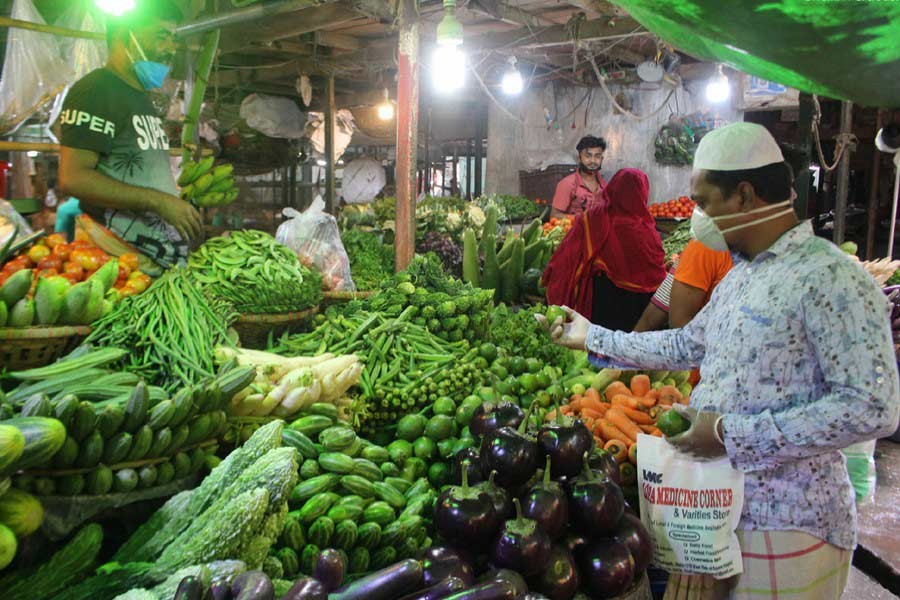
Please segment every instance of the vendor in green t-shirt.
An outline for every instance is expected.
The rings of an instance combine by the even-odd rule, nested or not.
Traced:
[[[120,17],[107,19],[108,65],[90,73],[73,85],[66,99],[61,117],[61,144],[59,182],[62,192],[80,199],[82,210],[160,265],[167,267],[184,262],[191,244],[202,236],[202,221],[196,209],[178,197],[178,190],[170,168],[170,144],[161,119],[147,91],[162,86],[175,50],[174,30],[182,12],[169,0],[139,0],[135,9]]]

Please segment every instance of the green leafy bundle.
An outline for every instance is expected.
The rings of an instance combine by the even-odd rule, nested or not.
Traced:
[[[358,290],[370,290],[377,289],[382,280],[392,275],[394,270],[395,254],[393,246],[381,242],[374,233],[354,229],[343,232],[342,240],[350,262],[352,278]]]

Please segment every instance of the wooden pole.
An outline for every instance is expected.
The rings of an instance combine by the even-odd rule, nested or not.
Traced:
[[[866,245],[865,255],[866,260],[871,260],[875,258],[875,240],[877,231],[878,215],[878,190],[882,158],[882,154],[876,147],[873,151],[872,175],[870,185],[870,190],[867,207],[867,222]],[[876,134],[882,128],[884,113],[880,107],[877,111],[875,129]]]
[[[850,168],[850,148],[844,145],[837,173],[837,193],[835,202],[833,242],[837,244],[843,243],[845,237],[846,223],[846,216],[848,200]],[[849,134],[852,130],[852,119],[853,103],[849,101],[841,101],[841,109],[840,130],[841,134]]]
[[[474,197],[480,197],[482,193],[483,161],[485,125],[485,113],[480,109],[476,116],[476,133],[474,159],[475,164],[474,173]]]
[[[325,170],[325,193],[326,213],[335,214],[336,210],[335,185],[335,171],[336,163],[334,138],[335,122],[335,109],[334,76],[329,75],[327,85],[327,106],[325,114],[325,159],[326,163]]]
[[[398,18],[400,26],[398,40],[397,143],[397,196],[395,234],[395,266],[398,271],[405,269],[413,258],[415,246],[415,198],[417,167],[419,71],[419,26],[415,0],[402,0],[399,5]]]
[[[75,30],[49,25],[36,23],[14,19],[7,17],[0,17],[0,27],[8,27],[22,29],[65,37],[70,37],[106,41],[106,34],[104,33]]]
[[[431,108],[428,104],[426,95],[425,122],[425,137],[424,146],[425,162],[424,171],[423,192],[429,196],[432,192],[431,180],[432,182],[432,166],[430,158],[431,150],[430,146],[431,130]]]

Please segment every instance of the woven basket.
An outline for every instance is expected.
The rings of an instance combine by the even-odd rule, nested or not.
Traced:
[[[62,326],[55,327],[0,328],[0,369],[17,370],[45,366],[52,363],[78,346],[91,330],[89,326]]]
[[[266,347],[270,334],[273,339],[277,339],[286,332],[297,328],[306,322],[318,312],[319,306],[302,311],[271,314],[243,314],[230,326],[237,332],[242,346],[247,348],[262,349]]]
[[[322,304],[327,306],[330,305],[349,302],[355,300],[363,300],[372,296],[376,292],[372,291],[340,292],[330,291],[323,293]]]

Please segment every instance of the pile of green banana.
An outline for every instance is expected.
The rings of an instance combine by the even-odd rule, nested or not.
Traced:
[[[230,164],[221,164],[213,168],[214,157],[208,157],[198,162],[190,161],[183,165],[181,174],[178,179],[178,185],[182,187],[181,198],[201,207],[219,207],[232,203],[237,197],[239,193],[232,175],[234,167]]]

